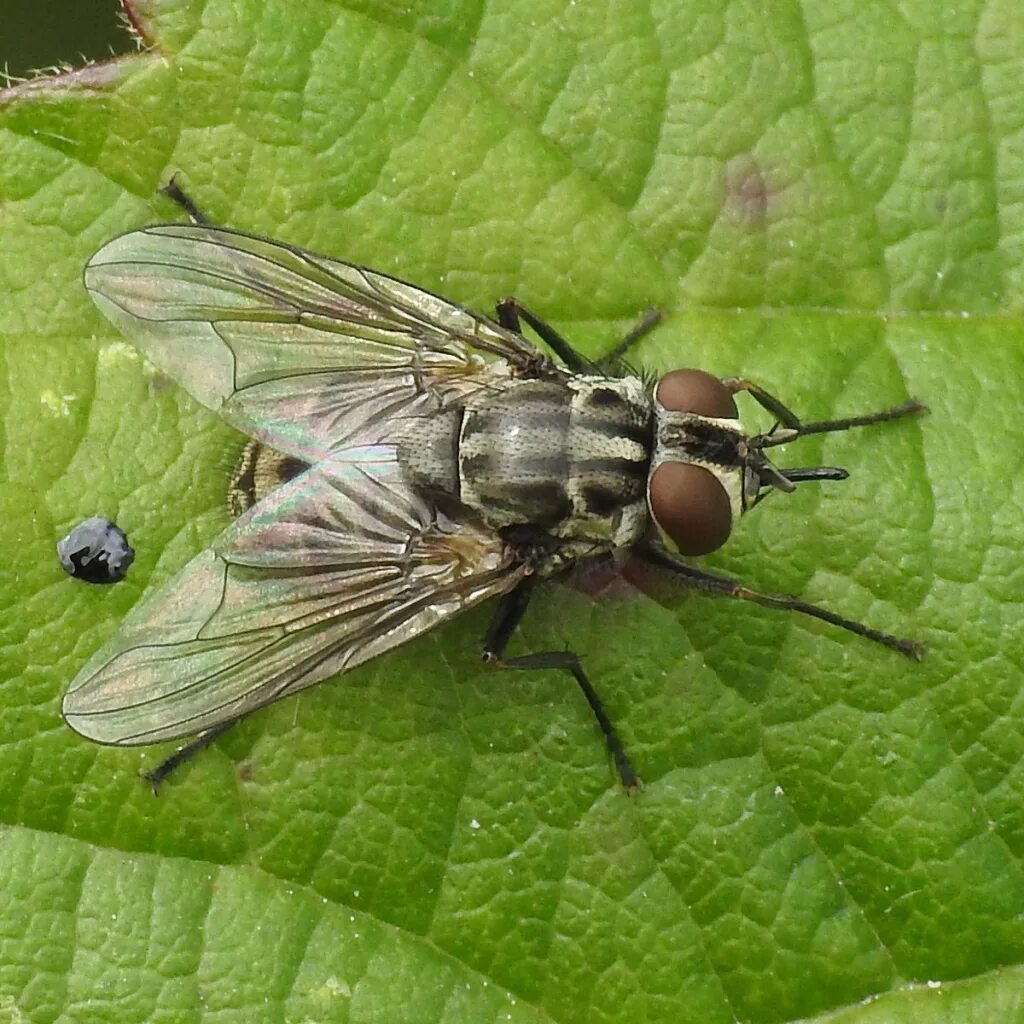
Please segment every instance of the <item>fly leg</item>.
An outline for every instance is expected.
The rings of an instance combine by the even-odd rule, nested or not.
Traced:
[[[647,311],[642,318],[616,345],[611,351],[596,362],[588,359],[579,353],[556,331],[513,297],[508,297],[497,303],[497,317],[501,326],[521,334],[520,319],[524,320],[549,346],[569,369],[575,373],[592,374],[616,370],[623,356],[631,346],[661,321],[661,313],[653,309]]]
[[[154,794],[158,796],[160,785],[176,770],[210,745],[241,719],[234,718],[210,728],[185,744],[151,770],[142,773],[142,778],[152,786]]]
[[[181,207],[197,225],[210,226],[214,223],[202,213],[188,194],[177,184],[176,177],[172,177],[170,181],[160,189],[161,192]]]
[[[635,343],[645,336],[662,321],[663,317],[660,311],[654,308],[649,308],[641,318],[622,338],[612,349],[598,360],[598,365],[602,370],[609,371],[615,370]]]
[[[746,391],[759,404],[779,421],[785,429],[765,443],[764,447],[787,442],[798,436],[839,431],[888,421],[906,416],[927,412],[927,407],[917,400],[912,399],[890,408],[864,415],[833,420],[807,423],[802,421],[778,399],[757,385],[743,378],[723,378],[723,383],[731,392]]]
[[[571,674],[581,689],[600,727],[624,788],[629,792],[639,789],[642,785],[631,764],[616,731],[605,710],[603,704],[583,670],[579,657],[575,652],[567,651],[540,652],[511,658],[504,658],[505,648],[524,615],[533,593],[533,581],[526,581],[501,599],[494,619],[485,638],[482,654],[486,663],[502,668],[521,670],[544,669],[559,669]]]
[[[751,602],[766,607],[797,612],[816,618],[882,645],[916,661],[922,660],[923,649],[917,642],[882,632],[790,595],[767,593],[754,590],[731,578],[712,574],[688,565],[671,553],[657,545],[650,545],[640,554],[644,561],[661,571],[672,582],[711,595],[722,596]]]
[[[575,373],[591,374],[595,372],[595,365],[579,353],[552,327],[534,314],[513,297],[506,297],[498,302],[496,306],[497,319],[501,326],[518,334],[522,334],[520,320],[524,320],[555,353],[568,369]]]

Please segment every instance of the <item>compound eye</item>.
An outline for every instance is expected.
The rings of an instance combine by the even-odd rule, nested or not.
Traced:
[[[678,369],[665,374],[657,385],[656,398],[665,409],[675,412],[687,412],[708,417],[734,419],[738,417],[738,411],[732,394],[718,378],[703,371],[692,369]]]
[[[723,486],[709,470],[697,465],[669,461],[659,466],[652,475],[649,485],[649,500],[651,512],[655,520],[684,555],[704,555],[724,545],[731,531],[732,513],[729,498]]]

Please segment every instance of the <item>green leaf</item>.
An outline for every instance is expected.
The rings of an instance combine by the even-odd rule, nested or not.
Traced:
[[[526,1021],[579,1022],[1009,1020],[1020,1001],[1024,935],[1021,446],[1013,440],[1024,367],[1023,11],[1015,0],[958,4],[627,3],[524,0],[485,4],[296,0],[150,0],[130,7],[150,50],[0,92],[0,509],[6,538],[0,571],[0,1019],[39,1021]],[[387,657],[252,717],[179,773],[155,800],[136,775],[168,751],[96,748],[62,726],[58,703],[69,681],[144,593],[159,585],[226,526],[225,485],[242,440],[140,359],[91,306],[79,281],[87,257],[117,232],[179,214],[157,191],[176,172],[212,219],[383,269],[482,310],[513,293],[592,355],[605,351],[652,304],[667,320],[636,352],[652,373],[686,364],[756,380],[812,420],[923,398],[932,416],[794,444],[783,464],[843,464],[852,477],[771,500],[743,521],[712,566],[928,644],[920,666],[812,620],[681,594],[659,603],[626,589],[595,597],[553,585],[533,609],[512,651],[578,649],[647,786],[631,798],[620,789],[582,695],[559,674],[486,672],[476,655],[491,609],[479,609]],[[92,589],[62,575],[53,545],[75,522],[98,513],[117,520],[138,551],[126,582]]]

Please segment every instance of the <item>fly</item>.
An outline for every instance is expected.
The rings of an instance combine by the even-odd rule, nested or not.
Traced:
[[[181,761],[248,713],[374,658],[491,597],[499,600],[483,645],[484,660],[509,669],[558,669],[574,676],[597,720],[623,785],[632,790],[640,781],[577,653],[548,650],[510,658],[505,652],[538,584],[578,563],[631,553],[685,587],[809,615],[917,659],[919,646],[793,597],[756,591],[683,561],[721,547],[736,520],[773,490],[791,492],[799,482],[844,479],[837,467],[779,468],[769,460],[769,449],[804,436],[893,420],[924,411],[914,400],[868,415],[808,424],[751,381],[679,368],[651,382],[631,372],[622,360],[632,342],[657,321],[651,315],[603,359],[592,363],[514,298],[501,301],[494,321],[393,277],[261,237],[213,226],[173,182],[164,190],[190,214],[193,222],[154,225],[114,238],[85,267],[84,284],[101,310],[149,359],[201,402],[252,439],[233,477],[230,502],[237,519],[167,585],[142,603],[79,673],[63,699],[63,717],[75,731],[96,742],[126,746],[197,737],[149,775],[155,786]],[[733,396],[745,391],[778,421],[766,434],[744,432]],[[528,324],[558,357],[551,358],[525,339],[520,322]]]

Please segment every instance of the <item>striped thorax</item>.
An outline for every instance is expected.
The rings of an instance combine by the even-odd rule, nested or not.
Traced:
[[[471,404],[462,420],[459,442],[461,498],[495,528],[525,522],[536,524],[558,538],[603,540],[617,546],[633,543],[646,527],[646,485],[651,452],[651,406],[640,382],[634,378],[615,380],[579,375],[558,380],[517,381],[500,395]]]

